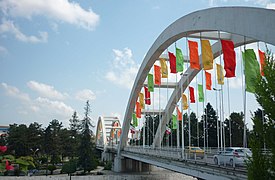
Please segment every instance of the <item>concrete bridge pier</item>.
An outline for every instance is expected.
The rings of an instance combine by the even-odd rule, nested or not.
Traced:
[[[123,158],[123,157],[116,156],[114,159],[113,171],[118,172],[126,172],[124,171],[131,172],[148,172],[152,170],[152,166],[150,164],[135,160],[127,158]]]
[[[105,151],[101,153],[101,161],[105,162],[108,161],[113,161],[114,159],[114,154],[111,152],[107,152]]]

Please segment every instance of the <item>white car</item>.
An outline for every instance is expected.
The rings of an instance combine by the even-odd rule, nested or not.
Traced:
[[[252,156],[252,152],[247,148],[237,147],[228,147],[224,149],[226,150],[224,151],[219,151],[218,154],[214,155],[213,158],[215,164],[223,165],[224,164],[230,164],[228,165],[233,166],[237,165],[241,166],[245,165],[245,160]]]

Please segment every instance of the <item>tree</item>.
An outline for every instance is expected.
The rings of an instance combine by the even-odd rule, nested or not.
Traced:
[[[84,119],[82,120],[81,129],[82,127],[81,140],[79,150],[79,163],[82,167],[84,170],[84,175],[88,170],[88,172],[96,168],[97,167],[97,163],[95,155],[95,145],[91,140],[91,136],[93,135],[93,131],[89,128],[92,127],[94,127],[94,125],[92,125],[91,120],[89,116],[90,111],[91,113],[89,101],[87,101],[84,109],[85,111],[84,115]]]
[[[10,126],[8,134],[8,150],[10,153],[14,153],[16,157],[30,155],[30,150],[28,138],[24,135],[27,135],[28,133],[28,127],[24,124],[22,124],[18,126],[17,124],[10,125]]]
[[[231,135],[232,145],[234,147],[242,147],[243,145],[243,140],[244,124],[244,116],[243,112],[238,113],[236,112],[232,112],[229,117],[230,119],[230,121],[227,118],[224,123],[225,124],[225,128],[226,146],[230,146],[230,142],[229,138],[230,138],[229,126],[229,122],[231,121],[231,131],[232,137]],[[248,131],[247,132],[248,134]]]
[[[60,133],[62,126],[62,122],[57,121],[59,120],[53,119],[45,130],[44,137],[44,149],[46,153],[46,154],[51,156],[51,163],[54,164],[59,162],[60,160],[59,156],[61,153],[61,140]]]
[[[217,147],[217,116],[216,111],[215,111],[210,103],[207,103],[205,110],[204,109],[205,115],[202,116],[202,120],[201,121],[203,126],[203,122],[205,122],[205,126],[206,130],[205,134],[206,136],[206,145],[208,144],[209,147]]]
[[[80,139],[80,134],[81,124],[79,118],[78,120],[77,112],[75,111],[72,116],[72,118],[68,121],[70,121],[69,134],[70,132],[69,138],[67,142],[68,146],[69,146],[67,150],[69,150],[68,155],[69,156],[72,158],[76,156],[77,156],[77,149],[79,145]]]
[[[264,111],[264,115],[262,114],[263,119],[255,114],[253,119],[254,125],[253,131],[250,139],[251,143],[252,151],[252,158],[248,162],[248,178],[251,179],[263,178],[268,179],[275,179],[275,127],[275,83],[274,85],[275,77],[275,63],[273,55],[270,50],[267,50],[266,55],[265,65],[263,69],[264,75],[263,77],[259,76],[256,80],[255,85],[255,95],[258,102],[262,107]],[[266,156],[261,150],[266,142],[266,146],[271,150],[270,156]],[[267,121],[263,121],[264,118]]]

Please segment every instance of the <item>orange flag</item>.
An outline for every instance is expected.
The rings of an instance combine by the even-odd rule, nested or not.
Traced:
[[[212,86],[211,73],[209,73],[205,71],[206,84],[206,88],[207,90],[211,90],[212,88],[211,89]]]
[[[168,78],[168,71],[166,61],[164,58],[160,58],[161,69],[162,77],[163,78]]]
[[[187,98],[185,94],[182,94],[182,108],[183,110],[187,110],[188,108]]]
[[[198,44],[197,42],[188,40],[189,49],[190,63],[191,68],[195,69],[200,70],[199,58],[198,49]]]
[[[202,62],[204,70],[209,70],[213,69],[213,58],[214,60],[212,50],[209,40],[201,40],[201,46]]]
[[[263,69],[265,65],[265,53],[263,51],[259,50],[258,49],[260,62],[261,68],[261,75],[264,76],[264,75]]]
[[[144,99],[144,94],[143,93],[139,93],[139,98],[140,108],[143,109],[145,108]]]
[[[141,118],[141,110],[140,103],[138,102],[136,102],[136,116],[137,118]]]
[[[153,82],[157,85],[161,85],[161,70],[160,66],[154,65],[154,68],[155,82]]]
[[[179,121],[182,121],[182,114],[179,109],[177,105],[177,117]]]
[[[224,78],[223,69],[222,65],[218,64],[216,64],[216,70],[217,76],[218,84],[223,85],[224,83]]]

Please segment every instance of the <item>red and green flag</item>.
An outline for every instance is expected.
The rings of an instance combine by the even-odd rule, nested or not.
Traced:
[[[148,79],[148,91],[150,92],[154,92],[154,85],[153,74],[148,74],[147,81]]]
[[[226,72],[225,77],[229,78],[234,77],[235,77],[236,61],[236,57],[234,49],[234,43],[232,41],[228,40],[221,40],[223,54],[224,64],[224,68]]]
[[[170,65],[170,72],[173,73],[177,73],[176,62],[176,57],[173,53],[169,52],[168,53]]]
[[[176,47],[176,71],[179,72],[183,72],[184,68],[184,60],[183,55],[181,49],[180,49]]]
[[[260,76],[260,67],[253,49],[248,49],[242,54],[244,62],[244,69],[245,75],[246,91],[248,92],[255,93],[255,83],[258,76]]]

